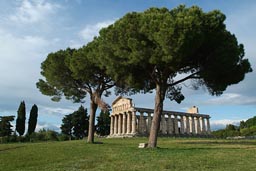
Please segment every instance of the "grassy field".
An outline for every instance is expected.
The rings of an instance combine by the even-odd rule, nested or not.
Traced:
[[[93,171],[110,170],[108,171],[136,170],[144,171],[171,170],[194,171],[217,170],[230,171],[234,170],[241,171],[241,170],[252,171],[256,171],[256,140],[224,140],[202,139],[187,139],[159,138],[158,145],[161,148],[155,149],[137,149],[139,143],[148,141],[146,138],[133,138],[131,139],[96,139],[103,144],[87,144],[83,141],[48,142],[40,143],[27,143],[5,144],[0,144],[0,171],[79,171],[84,170]]]

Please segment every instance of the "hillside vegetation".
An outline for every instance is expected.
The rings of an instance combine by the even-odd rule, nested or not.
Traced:
[[[249,118],[249,119],[245,121],[241,121],[239,126],[236,126],[231,124],[227,125],[225,129],[217,130],[218,131],[213,131],[212,134],[217,138],[224,138],[238,136],[256,137],[256,116],[252,117],[254,118]]]

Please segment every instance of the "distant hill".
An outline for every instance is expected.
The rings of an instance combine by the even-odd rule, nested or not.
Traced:
[[[216,131],[213,131],[212,134],[217,138],[222,138],[238,136],[256,136],[256,116],[252,117],[254,118],[249,118],[248,120],[244,121],[240,121],[240,122],[239,126],[234,125],[230,124],[226,125],[226,127],[225,129],[221,129]]]
[[[252,117],[254,118],[250,118],[244,122],[245,121],[241,121],[240,124],[240,128],[247,128],[251,127],[256,126],[256,116]]]

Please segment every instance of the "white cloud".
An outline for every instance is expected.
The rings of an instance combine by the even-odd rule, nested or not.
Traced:
[[[236,119],[232,120],[233,119],[224,119],[220,120],[212,120],[210,121],[211,129],[212,130],[224,129],[226,126],[226,125],[230,124],[239,126],[240,122],[240,121],[244,120],[248,120],[246,119],[240,119],[242,120],[238,119],[240,120]]]
[[[44,129],[48,130],[49,129],[55,131],[60,132],[60,125],[56,124],[52,124],[47,122],[38,122],[36,126],[35,132],[39,132],[37,131]]]
[[[79,5],[84,1],[82,0],[65,0],[66,3],[71,2],[73,3],[74,2],[78,3]]]
[[[41,50],[49,44],[49,42],[45,39],[43,37],[35,36],[21,36],[17,37],[10,33],[2,30],[0,30],[0,51],[4,53],[4,55],[0,58],[3,58],[15,61],[18,60],[24,60],[24,58],[22,58],[23,54],[27,54],[31,53],[32,54],[35,52],[42,52]],[[29,56],[25,56],[25,58],[29,58]]]
[[[256,104],[256,99],[255,97],[251,97],[234,93],[227,93],[225,94],[221,95],[223,96],[213,98],[205,102],[205,104],[218,105],[249,105]]]
[[[42,95],[36,87],[36,83],[40,77],[40,65],[50,51],[56,50],[56,42],[60,41],[57,39],[47,39],[39,35],[35,36],[27,35],[15,35],[11,32],[4,30],[0,28],[0,53],[2,54],[0,57],[1,60],[0,65],[0,78],[1,82],[0,87],[0,98],[2,101],[0,104],[0,114],[9,115],[16,115],[16,111],[21,100],[25,100],[26,103],[39,104],[46,106],[54,106],[50,100],[50,98]],[[59,110],[55,110],[55,112],[63,112]],[[52,110],[45,109],[51,112]],[[44,114],[45,110],[41,113]]]
[[[9,19],[15,22],[28,23],[32,23],[39,22],[43,20],[47,17],[52,13],[54,13],[57,8],[60,8],[60,5],[50,3],[43,0],[23,0],[20,5],[16,10],[16,11],[13,15],[9,16]]]
[[[94,25],[89,25],[85,26],[85,28],[81,31],[80,31],[79,35],[87,42],[92,41],[95,36],[99,35],[99,33],[100,29],[101,29],[110,25],[114,23],[114,20],[106,20],[108,21],[99,22]]]
[[[232,124],[237,125],[237,124],[241,122],[239,121],[245,120],[247,119],[240,119],[242,120],[238,119],[233,119],[235,120],[229,119],[223,119],[221,120],[213,120],[211,121],[211,125],[225,125]]]
[[[69,43],[69,47],[72,48],[78,49],[79,48],[83,46],[84,45],[83,42],[76,40],[70,40]]]
[[[39,106],[40,110],[41,109],[40,113],[53,115],[57,115],[61,116],[66,115],[72,113],[76,110],[77,110],[77,108],[71,107],[51,107],[43,106]]]
[[[237,9],[227,16],[227,26],[229,30],[229,27],[231,31],[235,33],[237,37],[239,42],[245,44],[245,48],[246,50],[248,49],[253,50],[254,48],[256,32],[251,30],[256,27],[256,22],[254,22],[256,15],[255,11],[256,9],[256,5],[255,1],[251,3],[243,3],[240,8]]]
[[[39,74],[40,64],[41,60],[44,56],[43,55],[45,52],[44,48],[48,47],[51,44],[47,40],[41,37],[37,36],[25,36],[17,37],[5,31],[0,30],[0,53],[1,51],[0,76],[2,84],[0,85],[1,90],[3,86],[7,88],[12,88],[9,86],[17,86],[16,83],[19,82],[19,86],[23,87],[23,85],[28,85],[33,78],[38,78]]]

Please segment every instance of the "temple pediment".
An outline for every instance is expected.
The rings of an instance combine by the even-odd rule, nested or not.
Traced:
[[[112,113],[116,113],[121,112],[126,110],[130,110],[128,109],[132,108],[133,104],[132,106],[132,99],[123,97],[121,96],[120,95],[117,99],[116,98],[112,104]]]

